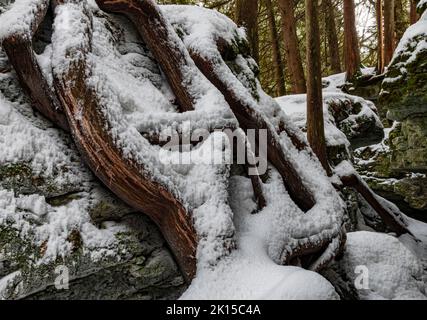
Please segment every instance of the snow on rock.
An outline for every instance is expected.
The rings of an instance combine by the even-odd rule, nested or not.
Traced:
[[[412,117],[419,117],[427,112],[426,101],[427,103],[426,93],[427,91],[426,78],[427,80],[425,60],[427,55],[427,12],[424,12],[418,22],[409,27],[405,32],[397,47],[392,60],[387,70],[386,77],[383,83],[379,101],[382,108],[387,109],[387,118],[391,120],[402,121]]]
[[[424,11],[427,7],[427,0],[420,0],[418,1],[417,10],[420,12],[424,12]]]
[[[359,296],[363,299],[391,299],[395,300],[404,299],[427,299],[426,295],[426,286],[422,279],[423,268],[418,258],[397,239],[391,236],[383,234],[362,231],[348,234],[346,249],[343,257],[338,263],[343,272],[347,275],[351,282],[355,282],[360,284]],[[357,280],[357,277],[360,276],[362,271],[367,273],[365,282]]]
[[[307,105],[306,94],[302,95],[292,95],[276,98],[276,100],[279,104],[284,112],[291,117],[292,121],[299,127],[302,129],[306,129],[306,111]],[[338,146],[342,145],[346,147],[351,146],[347,138],[343,132],[338,129],[334,119],[330,113],[326,100],[323,107],[325,123],[325,133],[326,141],[328,146]]]
[[[70,143],[64,134],[55,129],[44,126],[42,121],[40,124],[41,128],[35,127],[31,121],[31,117],[39,120],[31,115],[31,109],[27,109],[30,114],[17,112],[17,106],[11,103],[0,93],[0,113],[1,117],[0,124],[0,158],[0,175],[2,179],[0,186],[13,187],[17,175],[33,177],[32,186],[27,186],[27,191],[40,191],[39,187],[44,187],[44,195],[49,196],[64,194],[82,184],[85,176],[87,181],[88,171],[83,167],[75,151],[63,147],[64,143]],[[6,76],[1,76],[6,82]],[[38,177],[40,183],[34,178]],[[24,107],[29,108],[28,104]]]
[[[417,23],[409,27],[405,32],[394,53],[394,57],[390,64],[393,64],[397,58],[403,54],[406,55],[410,55],[408,59],[404,62],[399,65],[400,67],[404,68],[405,64],[409,64],[414,61],[419,53],[423,51],[427,50],[427,40],[417,42],[417,38],[427,36],[426,24],[427,20],[427,15],[425,12],[421,17]],[[384,81],[392,81],[387,79]]]
[[[383,130],[383,126],[379,118],[375,105],[371,102],[359,97],[333,90],[329,91],[325,89],[323,95],[324,103],[323,107],[325,126],[325,136],[328,149],[328,155],[331,161],[336,164],[345,159],[349,159],[349,147],[357,148],[381,141],[384,135]],[[290,95],[277,98],[276,99],[282,109],[301,130],[306,131],[306,95]],[[338,75],[340,79],[335,82],[338,83],[343,79]],[[336,156],[342,153],[345,153],[341,156]],[[339,157],[336,161],[334,157]]]
[[[85,284],[79,284],[75,279],[88,276],[88,281],[94,281],[99,284],[119,280],[118,276],[126,273],[143,259],[159,259],[155,264],[140,269],[139,273],[152,272],[147,281],[171,281],[180,276],[172,259],[168,254],[159,238],[150,243],[140,243],[135,231],[125,224],[109,223],[94,224],[91,216],[101,211],[108,217],[106,211],[110,210],[117,215],[119,210],[129,212],[115,199],[109,198],[83,165],[69,138],[33,113],[30,106],[25,103],[10,103],[0,92],[0,285],[0,299],[21,298],[34,294],[46,297],[55,296],[55,292],[49,293],[46,287],[52,286],[56,277],[55,268],[63,264],[69,268],[73,287],[69,294],[76,294],[78,298],[132,296],[131,283],[117,282],[107,290],[89,293]],[[160,296],[176,296],[183,279],[177,281],[177,286],[171,285],[169,293],[159,292]],[[0,84],[7,83],[13,76],[9,73],[1,75]],[[152,226],[150,231],[141,229],[145,237],[156,232]],[[151,256],[151,246],[156,246],[159,251]],[[131,282],[139,275],[134,273],[127,278]],[[110,273],[108,277],[100,275],[108,269]],[[94,279],[96,273],[100,276]]]

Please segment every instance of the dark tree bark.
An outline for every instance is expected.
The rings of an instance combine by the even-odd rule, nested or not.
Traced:
[[[299,49],[299,45],[296,30],[296,21],[294,13],[294,0],[278,0],[279,7],[282,18],[282,32],[284,41],[286,60],[292,84],[292,89],[293,93],[306,93],[306,83],[302,61]]]
[[[331,70],[333,74],[337,74],[342,72],[341,65],[340,53],[338,39],[337,31],[336,27],[335,8],[333,5],[331,0],[323,0],[324,7],[326,20],[326,30],[328,42],[329,56],[329,61],[331,66]]]
[[[395,38],[394,40],[395,46],[399,43],[402,37],[406,30],[409,26],[409,22],[407,8],[405,7],[406,1],[407,0],[395,0],[394,16],[395,14],[394,33]]]
[[[235,21],[237,25],[245,27],[251,50],[252,56],[257,63],[259,62],[259,42],[258,19],[258,0],[236,0],[235,9]]]
[[[30,32],[28,33],[24,31],[12,34],[2,40],[2,45],[9,61],[16,71],[18,78],[20,84],[30,98],[32,106],[58,127],[67,131],[69,129],[67,120],[65,116],[61,111],[61,107],[58,101],[56,94],[51,89],[39,66],[35,53],[32,47],[32,38],[43,20],[49,7],[49,0],[39,0],[38,9],[32,17]]]
[[[395,4],[395,0],[385,0],[384,3],[384,65],[388,66],[392,59],[394,53],[395,47],[395,38],[394,33],[395,17],[394,10]]]
[[[331,171],[328,163],[324,127],[323,105],[322,86],[321,62],[320,45],[320,36],[318,16],[319,7],[317,0],[306,0],[306,15],[307,59],[307,137],[311,147],[319,159],[326,172],[330,175]]]
[[[360,67],[361,62],[360,55],[357,32],[356,28],[355,7],[354,0],[344,0],[344,36],[346,75],[346,81],[353,82],[357,76],[359,76],[361,72]]]
[[[282,96],[286,94],[286,90],[284,70],[284,64],[281,55],[279,37],[278,35],[274,9],[273,4],[271,0],[265,0],[269,25],[272,51],[273,56],[273,60],[276,82],[276,96]]]
[[[376,18],[377,22],[378,38],[377,61],[378,59],[376,70],[378,75],[379,74],[383,74],[384,72],[384,33],[383,12],[383,0],[377,0],[376,3]]]
[[[417,0],[410,0],[410,23],[411,25],[415,24],[418,20],[419,19],[419,15],[417,11]]]

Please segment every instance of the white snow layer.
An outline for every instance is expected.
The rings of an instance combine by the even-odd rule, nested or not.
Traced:
[[[426,285],[422,280],[423,268],[418,258],[397,239],[391,236],[383,234],[361,231],[362,232],[349,233],[343,259],[339,261],[339,265],[345,270],[351,281],[357,281],[356,279],[360,274],[363,266],[367,276],[365,282],[361,281],[360,283],[364,288],[358,291],[362,299],[421,299],[426,300]]]
[[[345,134],[337,128],[337,124],[329,109],[329,103],[344,101],[349,101],[353,104],[358,104],[363,106],[358,114],[351,114],[345,119],[341,120],[341,124],[349,128],[357,127],[357,119],[364,117],[370,119],[374,119],[378,127],[382,127],[381,121],[376,113],[376,108],[373,103],[362,98],[344,93],[338,89],[344,78],[343,74],[340,74],[326,78],[331,85],[323,91],[323,101],[324,99],[323,109],[325,125],[325,135],[327,146],[334,146],[343,145],[349,147],[350,144]],[[282,110],[291,118],[293,123],[301,129],[306,129],[307,107],[307,99],[305,94],[300,95],[290,95],[276,98],[277,103],[281,106]]]
[[[401,39],[395,51],[391,64],[395,64],[395,59],[404,60],[400,61],[396,64],[396,67],[400,68],[403,74],[405,71],[405,66],[410,63],[414,62],[419,53],[427,50],[427,11],[422,14],[422,15],[418,21],[407,29]],[[386,79],[386,81],[391,81],[394,79]],[[405,59],[401,59],[402,55]]]
[[[49,0],[17,0],[11,4],[9,9],[0,16],[0,42],[7,37],[11,35],[20,33],[25,35],[29,35],[33,31],[34,25],[33,26],[35,13],[41,10],[46,10],[49,4]]]

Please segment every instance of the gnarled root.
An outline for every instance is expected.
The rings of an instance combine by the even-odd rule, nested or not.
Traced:
[[[73,4],[73,10],[80,10],[80,22],[76,25],[68,26],[70,30],[80,28],[85,35],[84,42],[69,48],[63,52],[65,57],[76,57],[67,69],[54,75],[54,85],[62,106],[66,114],[74,140],[86,163],[100,180],[121,199],[134,208],[148,215],[158,226],[172,250],[185,277],[189,281],[194,277],[196,270],[196,252],[198,239],[192,223],[191,214],[175,196],[164,186],[153,180],[143,166],[135,161],[126,157],[108,129],[111,125],[101,113],[102,105],[95,91],[87,86],[86,81],[90,70],[87,64],[87,54],[91,49],[90,45],[92,36],[91,17],[84,9],[83,5]],[[72,34],[60,34],[65,38],[74,36]]]

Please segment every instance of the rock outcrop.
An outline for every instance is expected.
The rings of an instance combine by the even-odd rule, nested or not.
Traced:
[[[383,83],[379,103],[380,110],[386,111],[388,119],[396,122],[382,148],[377,146],[359,151],[361,168],[371,177],[367,180],[376,191],[397,203],[404,210],[425,221],[427,217],[427,159],[427,16],[425,12],[418,22],[407,30],[398,46]],[[425,4],[422,0],[419,4],[420,14],[425,8]]]

